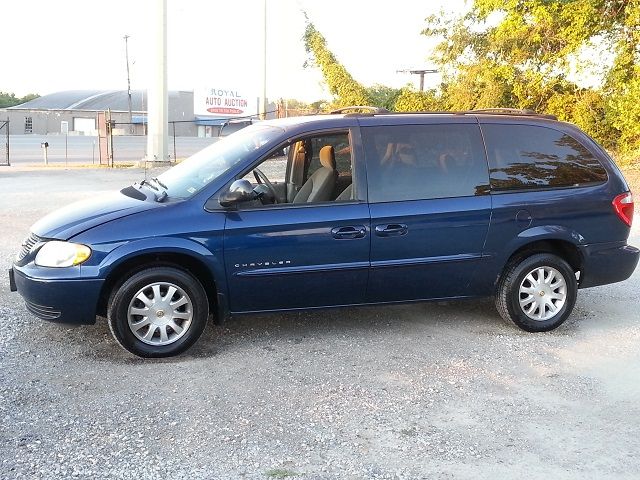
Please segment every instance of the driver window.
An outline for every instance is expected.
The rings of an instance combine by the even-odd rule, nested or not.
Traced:
[[[258,169],[263,172],[272,183],[284,183],[286,180],[286,172],[287,168],[288,154],[290,147],[288,146],[273,153],[258,166]],[[251,182],[255,187],[260,183],[256,177],[253,171],[249,171],[243,178]]]
[[[342,132],[303,137],[292,141],[288,146],[273,153],[241,178],[248,180],[253,185],[257,200],[249,204],[244,204],[243,209],[278,204],[302,204],[351,201],[356,198],[353,186],[352,152],[349,132]]]

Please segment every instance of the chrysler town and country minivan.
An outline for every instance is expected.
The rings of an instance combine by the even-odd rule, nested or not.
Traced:
[[[11,287],[24,297],[29,312],[45,320],[88,325],[105,316],[116,340],[127,350],[144,358],[176,355],[190,347],[200,336],[210,315],[220,322],[230,314],[492,296],[501,317],[529,332],[549,331],[561,325],[573,310],[578,289],[621,281],[630,277],[638,261],[639,250],[627,244],[633,213],[633,198],[621,173],[604,150],[575,126],[525,111],[476,111],[453,113],[394,114],[374,111],[370,113],[338,113],[259,122],[228,136],[158,176],[135,183],[117,192],[60,209],[34,224],[10,272]]]

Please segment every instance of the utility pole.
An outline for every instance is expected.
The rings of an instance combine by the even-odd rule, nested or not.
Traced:
[[[405,69],[403,70],[396,70],[396,73],[405,73],[416,74],[420,76],[420,91],[424,91],[424,82],[425,74],[438,73],[438,70],[432,69]]]
[[[267,1],[263,0],[264,21],[263,28],[263,66],[262,73],[262,96],[260,104],[260,117],[263,121],[266,119],[267,105],[267,95],[266,91],[267,73]]]
[[[128,103],[129,125],[129,130],[130,134],[133,134],[132,109],[132,96],[130,80],[129,55],[128,57],[128,41],[129,35],[124,35],[125,45],[126,68],[127,76],[127,87]]]
[[[167,0],[152,0],[151,4],[152,16],[152,43],[154,50],[152,56],[150,82],[148,86],[148,128],[146,161],[155,162],[165,162],[169,161],[168,152],[168,103],[167,80]]]

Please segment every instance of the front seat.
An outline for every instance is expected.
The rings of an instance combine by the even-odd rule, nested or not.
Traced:
[[[337,177],[336,165],[334,149],[332,146],[324,146],[319,153],[321,167],[313,173],[298,192],[294,198],[293,203],[322,202],[330,201],[335,185]]]

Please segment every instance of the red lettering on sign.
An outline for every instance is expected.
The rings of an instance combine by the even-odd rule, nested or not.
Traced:
[[[214,107],[206,109],[208,110],[206,111],[210,113],[225,114],[240,114],[244,113],[244,111],[240,109],[236,108],[220,107]]]

